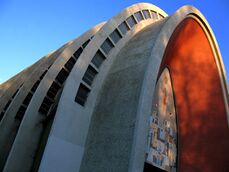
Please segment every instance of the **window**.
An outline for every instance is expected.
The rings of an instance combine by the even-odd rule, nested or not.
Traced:
[[[143,10],[143,14],[145,18],[145,19],[149,19],[150,18],[150,14],[148,10]]]
[[[10,104],[12,100],[9,100],[5,106],[3,110],[6,111]]]
[[[131,28],[136,24],[137,24],[137,23],[132,15],[128,18],[127,17],[127,22]]]
[[[118,27],[122,33],[124,36],[128,30],[130,30],[128,26],[125,21],[121,23]]]
[[[153,19],[157,19],[158,17],[156,12],[155,11],[151,11],[151,14]]]
[[[47,70],[45,70],[40,77],[40,79],[41,81],[47,72]]]
[[[30,91],[25,98],[23,102],[24,105],[28,106],[28,104],[29,104],[31,99],[33,95]]]
[[[90,65],[89,65],[83,77],[83,81],[84,81],[89,85],[91,86],[94,79],[94,78],[98,72]]]
[[[84,106],[87,99],[88,95],[90,91],[91,90],[84,85],[82,84],[81,83],[77,92],[77,94],[75,98],[75,101],[81,105]]]
[[[69,71],[71,71],[73,67],[75,64],[76,61],[72,56],[67,62],[65,65],[65,68]]]
[[[5,113],[3,110],[0,115],[0,121],[2,119]]]
[[[100,67],[102,63],[106,58],[105,57],[100,50],[98,50],[92,60],[92,62],[98,69]]]
[[[159,13],[159,18],[162,19],[164,18],[164,16],[160,14]]]
[[[103,43],[101,46],[101,48],[107,55],[110,51],[114,46],[110,40],[109,39],[108,37]]]
[[[40,82],[40,80],[37,80],[33,86],[32,85],[31,91],[34,92],[35,92]]]
[[[78,58],[81,54],[83,50],[81,47],[72,55],[77,59],[78,59]]]
[[[122,37],[118,30],[116,28],[110,35],[110,37],[115,44],[119,41]]]
[[[139,22],[144,19],[140,11],[135,13],[134,14],[134,15],[138,21]]]
[[[57,93],[61,87],[54,81],[50,87],[47,93],[47,96],[52,99],[55,99],[55,97]]]
[[[47,97],[45,97],[39,109],[39,112],[45,115],[47,115],[50,108],[53,103],[53,101]]]
[[[90,39],[88,39],[84,44],[83,42],[82,47],[85,48],[90,41]]]
[[[65,81],[69,74],[66,70],[62,68],[60,72],[58,74],[56,78],[57,81],[62,85]]]
[[[20,107],[16,114],[15,118],[21,120],[22,120],[23,117],[25,113],[26,109],[26,107],[22,106],[20,106]]]
[[[14,98],[18,92],[19,90],[18,88],[12,96],[12,98]]]

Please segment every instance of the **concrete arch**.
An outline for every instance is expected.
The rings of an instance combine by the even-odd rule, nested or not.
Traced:
[[[165,12],[153,5],[145,3],[141,3],[130,6],[108,21],[106,23],[95,35],[82,54],[78,64],[76,64],[76,69],[69,75],[69,79],[66,84],[61,96],[52,128],[40,167],[40,171],[50,170],[55,170],[68,169],[68,171],[79,170],[81,161],[84,151],[84,147],[90,122],[91,115],[97,99],[99,89],[100,89],[105,78],[116,56],[124,45],[137,33],[147,26],[160,19],[159,17],[155,20],[152,16],[147,21],[145,18],[139,23],[135,17],[137,24],[129,30],[124,36],[118,27],[121,23],[126,21],[127,17],[134,16],[134,13],[145,10],[151,10],[162,16],[168,16]],[[98,72],[98,73],[92,87],[86,85],[91,91],[84,108],[74,102],[76,92],[82,82],[81,80],[86,70],[89,65],[92,65]],[[118,29],[122,36],[121,40],[117,44],[113,43],[114,47],[107,55],[100,47],[107,38],[111,40],[109,36],[115,29]],[[98,49],[107,57],[104,63],[99,69],[95,67],[91,61]],[[54,150],[61,148],[65,150],[66,154],[71,160],[63,162],[60,152]],[[50,165],[49,160],[53,159],[55,156],[55,166]],[[67,121],[76,121],[70,126]],[[68,111],[69,107],[72,111]],[[57,166],[58,163],[61,166]]]
[[[133,154],[131,163],[132,165],[132,170],[136,172],[139,166],[143,165],[143,159],[138,158],[140,152],[143,158],[144,153],[143,146],[145,144],[143,140],[148,136],[141,134],[143,133],[147,133],[147,124],[143,116],[151,113],[152,96],[154,92],[154,88],[156,84],[158,76],[160,73],[160,69],[163,65],[161,64],[169,41],[176,28],[177,28],[182,21],[191,16],[194,16],[195,20],[202,24],[201,26],[209,41],[211,46],[211,50],[213,51],[214,55],[215,65],[217,69],[218,75],[220,79],[219,84],[221,85],[221,89],[223,96],[223,102],[226,112],[224,115],[228,117],[228,102],[226,84],[226,76],[218,46],[213,33],[209,25],[203,15],[195,8],[191,6],[184,6],[178,10],[164,23],[163,27],[159,33],[154,46],[152,50],[151,56],[144,79],[138,110],[138,119],[139,127],[135,131],[135,141],[136,139],[135,145],[133,148]],[[182,167],[182,160],[178,160],[178,168],[182,168],[180,170],[185,170],[184,166]],[[211,168],[207,165],[203,166],[202,170],[211,171]],[[196,164],[196,167],[192,164],[195,169],[200,170]],[[224,128],[229,128],[227,124],[224,124]],[[192,168],[190,169],[186,165],[187,170],[193,170]],[[221,160],[224,162],[224,158],[220,159],[216,164]],[[226,167],[225,163],[222,169]],[[136,154],[135,150],[139,150]],[[227,148],[220,148],[224,150]],[[138,156],[136,155],[138,152]],[[228,119],[225,120],[228,121]]]

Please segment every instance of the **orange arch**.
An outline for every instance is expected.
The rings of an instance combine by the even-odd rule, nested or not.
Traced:
[[[167,45],[160,69],[161,72],[167,66],[170,70],[171,78],[172,78],[178,118],[178,165],[179,171],[203,171],[207,172],[214,171],[229,171],[228,158],[229,160],[229,131],[227,121],[227,117],[223,94],[221,87],[220,79],[212,48],[204,31],[200,24],[193,17],[188,17],[180,23],[173,33]]]

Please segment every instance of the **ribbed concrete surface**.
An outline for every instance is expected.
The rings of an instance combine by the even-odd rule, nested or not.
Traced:
[[[98,102],[94,111],[86,145],[84,156],[81,167],[81,172],[94,171],[102,172],[103,171],[128,171],[129,166],[129,162],[133,140],[136,117],[136,113],[142,84],[147,63],[155,40],[155,36],[163,23],[162,21],[149,26],[141,31],[133,38],[129,42],[120,52],[117,56],[101,89]]]

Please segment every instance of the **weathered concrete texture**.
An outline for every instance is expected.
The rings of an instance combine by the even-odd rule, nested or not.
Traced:
[[[106,171],[128,171],[129,162],[133,140],[136,116],[137,108],[144,74],[144,70],[147,64],[147,59],[149,58],[153,44],[154,38],[152,33],[158,28],[159,24],[155,24],[150,26],[138,33],[121,51],[114,62],[101,90],[92,118],[87,141],[85,148],[85,151],[80,170],[81,172],[92,171],[99,171],[97,172]]]

